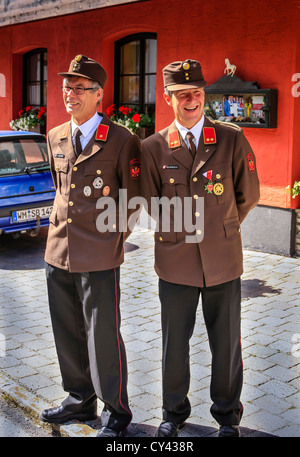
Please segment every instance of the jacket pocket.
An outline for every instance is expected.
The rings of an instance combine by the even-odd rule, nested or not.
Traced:
[[[53,206],[53,208],[49,218],[49,222],[54,225],[56,226],[58,222],[58,215],[57,217],[58,208],[55,206]]]
[[[236,236],[240,236],[240,223],[239,218],[237,215],[236,217],[230,218],[224,220],[224,226],[225,234],[226,238],[231,238]]]
[[[55,169],[57,176],[58,192],[62,195],[66,195],[68,191],[68,177],[69,163],[70,162],[66,161],[55,160]]]

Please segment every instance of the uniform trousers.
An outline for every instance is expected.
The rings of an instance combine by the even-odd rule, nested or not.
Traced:
[[[46,270],[49,304],[54,336],[62,378],[63,389],[70,394],[62,403],[65,409],[74,412],[83,412],[97,403],[97,397],[103,401],[104,405],[101,417],[102,425],[110,427],[118,431],[124,430],[130,423],[132,416],[128,403],[127,386],[127,364],[125,348],[120,331],[120,289],[119,285],[120,273],[120,267],[110,270],[82,273],[72,273],[46,264]]]
[[[210,393],[213,403],[210,410],[212,415],[220,425],[238,425],[242,415],[243,407],[240,400],[243,378],[243,370],[241,348],[240,321],[241,317],[241,285],[240,278],[229,282],[211,287],[205,287],[201,288],[190,286],[174,284],[159,279],[159,292],[162,314],[163,352],[162,370],[163,384],[163,420],[181,424],[188,418],[191,412],[191,407],[188,397],[190,381],[190,367],[189,342],[194,330],[198,302],[201,294],[202,302],[202,309],[212,356]],[[201,361],[201,352],[193,356]]]

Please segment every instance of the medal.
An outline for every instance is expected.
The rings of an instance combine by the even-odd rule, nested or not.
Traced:
[[[90,186],[85,186],[83,190],[84,195],[88,197],[89,196],[91,195],[92,191]]]
[[[110,192],[110,188],[109,186],[105,186],[103,189],[103,196],[108,196]]]
[[[203,176],[209,180],[210,182],[212,178],[212,174],[213,170],[210,170],[208,171],[204,173],[203,172]]]
[[[220,182],[216,182],[213,186],[213,191],[216,196],[218,196],[222,194],[224,190],[224,187],[222,183]]]
[[[212,193],[214,188],[213,182],[209,181],[205,186],[205,190],[209,193]]]
[[[95,189],[99,189],[102,188],[103,184],[103,179],[100,177],[96,177],[93,182],[93,186]]]

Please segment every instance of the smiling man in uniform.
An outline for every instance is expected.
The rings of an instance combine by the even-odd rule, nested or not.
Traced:
[[[118,209],[120,188],[127,190],[128,200],[139,194],[140,139],[126,129],[113,123],[104,115],[97,112],[97,108],[103,96],[103,91],[107,78],[106,72],[99,63],[83,55],[78,55],[72,60],[68,71],[58,74],[64,77],[62,88],[64,104],[72,120],[48,132],[48,146],[56,194],[51,217],[45,256],[49,303],[56,346],[62,377],[64,390],[69,394],[60,406],[45,410],[42,414],[42,420],[52,423],[63,423],[73,419],[90,420],[97,417],[97,396],[105,404],[101,416],[102,427],[98,433],[99,437],[116,437],[123,434],[132,418],[127,395],[127,366],[125,349],[120,330],[120,289],[119,284],[120,266],[124,259],[124,242],[130,232],[114,224],[109,231],[96,224],[101,212],[98,205],[101,198],[111,197]],[[135,174],[132,173],[131,161],[135,162]]]
[[[183,230],[176,230],[175,212],[170,211],[170,229],[166,230],[163,225],[164,210],[162,204],[158,213],[155,237],[155,269],[159,277],[159,294],[161,303],[163,344],[163,419],[156,436],[165,437],[177,436],[178,432],[192,411],[188,397],[190,378],[189,355],[189,340],[193,333],[200,295],[212,356],[212,366],[210,391],[212,400],[211,413],[219,425],[219,436],[239,436],[239,425],[243,410],[240,400],[243,373],[240,336],[241,286],[240,279],[243,269],[240,225],[250,210],[257,204],[259,197],[259,184],[255,163],[255,156],[241,129],[235,126],[212,122],[203,115],[205,95],[204,90],[205,83],[200,63],[194,60],[172,62],[163,69],[165,91],[164,96],[166,103],[173,109],[175,120],[170,126],[143,141],[142,148],[142,193],[150,209],[153,197],[157,199],[177,197],[177,208],[189,201],[190,215],[196,228],[192,242],[187,242],[187,236],[190,232],[183,223]],[[197,207],[200,198],[204,204],[202,214]],[[202,218],[203,230],[196,222]]]

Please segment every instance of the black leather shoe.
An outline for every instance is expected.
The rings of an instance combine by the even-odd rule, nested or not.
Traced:
[[[177,437],[178,435],[178,430],[183,427],[184,424],[177,424],[172,422],[164,421],[160,424],[155,436],[158,437]]]
[[[85,421],[97,419],[97,415],[94,411],[78,412],[67,411],[62,405],[60,406],[44,410],[41,415],[41,420],[45,422],[54,423],[64,423],[76,419],[80,421]]]
[[[229,425],[221,425],[220,427],[218,436],[221,437],[240,437],[240,433],[239,426],[235,425],[227,426]]]
[[[119,437],[124,436],[125,432],[124,430],[122,431],[117,431],[111,428],[103,426],[99,431],[97,434],[97,437]]]

